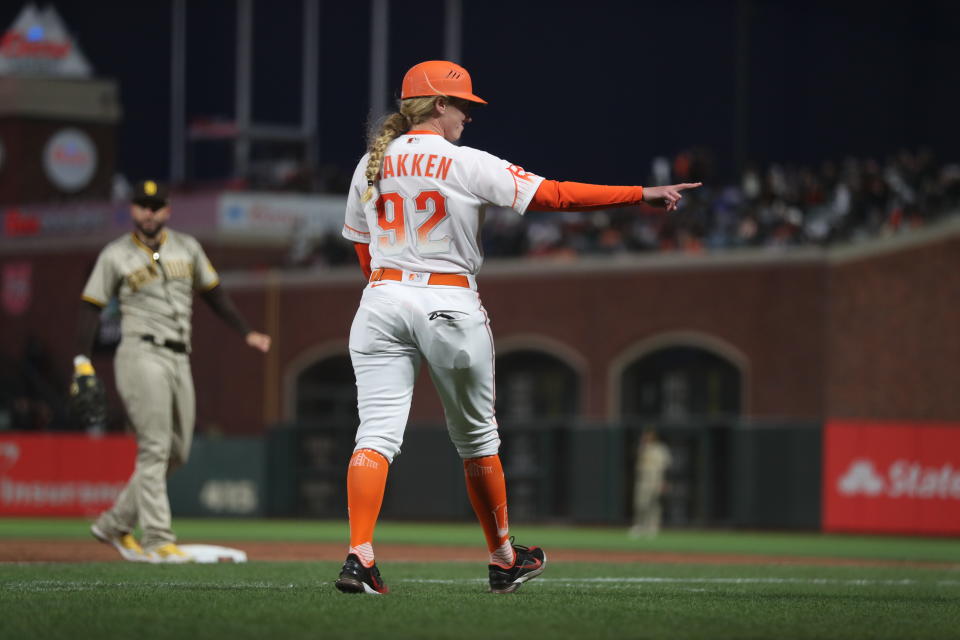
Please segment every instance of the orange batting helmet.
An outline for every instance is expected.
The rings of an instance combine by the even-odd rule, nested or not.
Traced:
[[[401,99],[438,95],[450,96],[482,104],[488,103],[484,100],[473,94],[471,77],[465,68],[455,63],[448,61],[433,60],[420,63],[410,68],[403,78]]]

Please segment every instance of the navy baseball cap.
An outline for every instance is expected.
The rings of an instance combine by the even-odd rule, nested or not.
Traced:
[[[144,180],[139,182],[134,186],[132,200],[134,204],[156,210],[160,209],[166,206],[168,202],[168,191],[166,186],[155,180]]]

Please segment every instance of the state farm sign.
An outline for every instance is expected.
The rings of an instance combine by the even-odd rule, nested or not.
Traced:
[[[960,500],[960,471],[955,470],[951,464],[945,464],[940,467],[925,467],[920,463],[902,459],[895,462],[882,474],[874,467],[874,463],[868,459],[858,459],[853,461],[847,473],[839,479],[837,489],[844,496],[864,495],[869,496],[883,496],[893,498],[916,498],[920,499],[949,498]]]
[[[823,528],[828,531],[862,531],[945,534],[960,533],[960,425],[917,423],[878,423],[843,421],[831,421],[826,426],[824,439]]]

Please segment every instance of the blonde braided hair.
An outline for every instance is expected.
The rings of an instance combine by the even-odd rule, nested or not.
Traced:
[[[404,99],[400,104],[399,112],[391,113],[379,121],[379,125],[371,128],[368,143],[369,156],[365,174],[368,186],[361,198],[361,202],[368,202],[374,196],[374,186],[377,181],[387,146],[395,139],[432,116],[437,99],[445,96],[428,96]]]

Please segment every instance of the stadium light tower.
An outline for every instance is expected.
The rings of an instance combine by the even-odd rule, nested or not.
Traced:
[[[319,48],[318,44],[319,0],[303,0],[303,26],[301,94],[302,98],[300,125],[267,124],[254,122],[252,111],[253,82],[252,78],[253,48],[253,0],[237,0],[237,38],[235,68],[236,86],[234,120],[227,121],[200,122],[187,126],[185,105],[186,49],[186,0],[173,0],[172,11],[171,99],[171,144],[170,177],[172,183],[180,183],[187,179],[186,141],[233,140],[233,177],[240,179],[249,178],[251,151],[254,142],[287,142],[303,145],[303,163],[315,168],[319,154],[318,129],[317,125],[318,99]]]
[[[389,36],[390,4],[389,0],[371,0],[370,45],[370,74],[369,95],[371,120],[375,121],[389,111],[392,106],[390,98],[390,80],[388,72],[389,54]],[[462,48],[462,0],[445,0],[444,31],[444,58],[456,62],[461,62]]]
[[[371,121],[375,121],[385,114],[389,106],[388,70],[388,56],[389,44],[388,39],[389,5],[388,0],[371,0],[370,47],[370,111]]]
[[[461,57],[462,53],[461,27],[462,21],[462,0],[446,0],[445,6],[444,43],[444,58],[453,62],[462,63]]]

